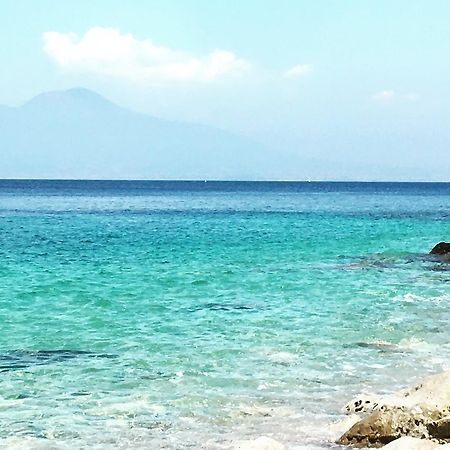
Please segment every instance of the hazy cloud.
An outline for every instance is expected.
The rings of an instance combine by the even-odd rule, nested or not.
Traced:
[[[372,97],[375,101],[382,102],[387,102],[392,101],[395,97],[396,95],[395,91],[391,90],[382,90],[382,91],[375,93]]]
[[[372,96],[372,99],[380,103],[389,103],[395,100],[402,102],[406,101],[411,102],[416,102],[420,100],[420,96],[416,93],[408,93],[406,94],[398,93],[393,90],[383,90],[378,92]]]
[[[82,73],[94,73],[137,81],[143,80],[168,81],[185,81],[208,82],[222,77],[240,75],[250,66],[249,62],[229,51],[216,49],[204,56],[198,56],[166,47],[155,45],[150,39],[138,40],[130,33],[122,33],[118,30],[113,28],[94,27],[89,30],[81,37],[74,33],[45,32],[43,36],[44,49],[50,58],[64,70]]]
[[[313,66],[310,64],[300,64],[294,66],[285,72],[283,75],[284,78],[295,78],[304,76],[310,74],[313,70]]]
[[[405,95],[405,99],[411,102],[416,102],[420,100],[420,96],[416,93],[409,93]]]

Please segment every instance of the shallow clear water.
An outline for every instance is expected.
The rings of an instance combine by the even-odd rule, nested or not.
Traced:
[[[238,440],[270,435],[293,449],[337,448],[332,423],[343,418],[340,408],[359,391],[389,392],[449,366],[450,266],[425,256],[437,241],[450,239],[450,184],[104,182],[52,182],[0,181],[0,447],[12,449],[228,449]],[[370,345],[379,340],[390,342],[393,346]]]

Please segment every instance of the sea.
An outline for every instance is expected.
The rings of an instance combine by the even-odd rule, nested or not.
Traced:
[[[144,181],[52,181],[2,180],[0,188],[0,448],[20,450],[233,449],[238,443],[264,435],[280,441],[289,449],[340,449],[334,442],[342,430],[343,406],[361,392],[386,394],[419,381],[424,376],[450,368],[450,264],[427,254],[436,242],[450,240],[450,184],[413,183]]]

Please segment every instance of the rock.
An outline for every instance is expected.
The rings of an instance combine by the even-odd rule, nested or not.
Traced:
[[[380,447],[389,443],[407,434],[419,438],[428,434],[426,426],[422,417],[418,414],[412,414],[408,411],[405,411],[401,408],[393,408],[385,411],[377,411],[353,425],[336,443],[343,445],[351,445],[357,447]]]
[[[450,371],[447,371],[426,377],[422,383],[411,388],[403,390],[398,393],[398,397],[403,398],[403,405],[410,408],[417,407],[439,412],[444,418],[450,411]]]
[[[428,427],[429,434],[433,437],[442,440],[450,440],[450,415],[429,424]]]
[[[254,440],[245,441],[239,444],[235,448],[235,450],[285,450],[285,446],[279,442],[271,438],[264,436],[262,436]]]
[[[402,390],[393,395],[387,396],[360,396],[346,405],[345,411],[356,413],[364,417],[349,429],[337,442],[346,445],[379,447],[403,436],[408,436],[418,438],[432,438],[437,439],[442,443],[450,441],[449,429],[450,425],[450,394],[450,370],[427,378],[422,383],[411,388]]]
[[[432,450],[437,449],[441,450],[442,446],[432,441],[428,440],[409,437],[402,437],[392,442],[384,447],[384,449],[395,450]]]
[[[431,251],[430,254],[435,255],[446,255],[450,254],[450,243],[443,242],[439,242],[441,243],[436,244]]]
[[[383,407],[387,403],[387,398],[375,395],[368,395],[362,394],[357,397],[345,405],[343,409],[343,412],[355,414],[362,414],[372,412],[377,410],[384,409]]]
[[[443,414],[442,417],[447,416],[446,412],[450,412],[450,371],[447,371],[427,377],[422,383],[411,388],[404,389],[392,395],[387,396],[371,395],[360,395],[347,404],[343,409],[346,413],[357,413],[359,414],[370,413],[374,411],[381,411],[396,407],[400,408],[404,407],[410,409],[419,407],[431,411],[438,411]]]

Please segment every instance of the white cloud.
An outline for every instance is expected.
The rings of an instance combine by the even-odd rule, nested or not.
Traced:
[[[210,53],[200,57],[166,47],[156,45],[150,40],[138,40],[130,33],[125,34],[114,28],[93,27],[81,37],[73,33],[46,32],[43,36],[45,53],[64,70],[82,73],[91,73],[117,77],[137,81],[143,80],[166,81],[195,81],[204,82],[211,81],[224,76],[235,76],[243,73],[251,65],[245,60],[237,57],[231,52],[224,50],[214,50]]]
[[[284,78],[295,78],[304,76],[310,74],[313,70],[313,66],[310,64],[300,64],[294,66],[285,72],[283,75]]]
[[[378,92],[372,96],[373,99],[380,102],[388,102],[392,101],[395,97],[396,95],[395,91],[391,90],[383,90],[379,92]]]
[[[420,96],[416,93],[409,93],[405,94],[396,92],[392,90],[383,90],[378,92],[372,96],[372,99],[380,103],[390,103],[394,101],[405,102],[405,101],[412,102],[416,102],[420,100]]]

